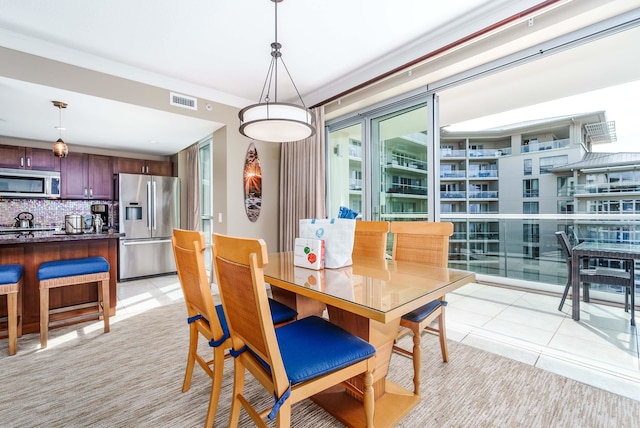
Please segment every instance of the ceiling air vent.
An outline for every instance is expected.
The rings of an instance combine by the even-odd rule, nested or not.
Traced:
[[[197,111],[197,99],[193,97],[188,96],[171,92],[170,93],[170,105]]]

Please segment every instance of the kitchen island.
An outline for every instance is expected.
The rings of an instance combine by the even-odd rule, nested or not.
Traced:
[[[23,281],[22,300],[23,334],[39,332],[39,284],[37,274],[40,264],[47,261],[95,256],[103,256],[110,263],[110,281],[109,285],[110,303],[110,315],[115,315],[117,274],[117,253],[118,239],[124,234],[116,233],[107,233],[67,234],[55,231],[35,231],[27,232],[4,233],[0,235],[0,264],[18,263],[23,265],[25,269]],[[92,319],[97,319],[97,283],[91,283],[76,286],[56,288],[50,291],[51,327]],[[0,318],[7,316],[6,300],[0,301]],[[0,331],[1,336],[6,335],[6,331]],[[55,311],[62,308],[65,310]]]

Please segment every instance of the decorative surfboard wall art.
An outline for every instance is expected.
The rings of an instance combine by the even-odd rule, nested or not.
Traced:
[[[257,151],[253,142],[251,142],[247,150],[244,168],[244,186],[245,210],[248,218],[251,222],[255,222],[258,218],[260,213],[262,201],[262,186],[261,167]]]

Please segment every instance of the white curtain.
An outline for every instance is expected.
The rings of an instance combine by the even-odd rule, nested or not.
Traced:
[[[200,230],[201,211],[200,180],[199,144],[195,143],[186,149],[186,155],[188,172],[185,176],[186,182],[186,197],[187,209],[186,228],[189,230]]]
[[[313,110],[316,116],[316,134],[311,137],[301,141],[282,144],[280,156],[280,211],[279,215],[280,237],[279,241],[280,251],[293,251],[295,239],[298,235],[299,220],[306,218],[326,218],[326,190],[324,108],[319,107]]]

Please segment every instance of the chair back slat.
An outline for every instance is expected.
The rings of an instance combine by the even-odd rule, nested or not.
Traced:
[[[387,236],[389,229],[389,222],[385,221],[362,221],[358,220],[355,224],[354,244],[352,253],[352,257],[358,256],[384,259],[386,255]]]
[[[215,309],[204,262],[204,253],[205,243],[203,233],[196,231],[174,229],[172,243],[176,264],[176,269],[185,300],[189,318],[200,314],[207,322],[198,322],[198,330],[210,339],[219,340],[223,335],[223,331]],[[205,331],[210,330],[209,334]]]
[[[564,231],[557,231],[555,233],[559,242],[562,253],[564,258],[565,258],[568,262],[571,257],[571,249],[570,251],[571,246],[568,237]]]
[[[399,261],[404,261],[420,263],[438,267],[447,267],[449,256],[449,238],[453,233],[453,224],[449,222],[391,222],[390,226],[390,230],[393,235],[393,240],[392,259]]]
[[[263,270],[268,261],[266,246],[263,240],[247,239],[213,234],[213,250],[217,281],[233,343],[233,347],[237,352],[245,345],[266,362],[271,368],[274,373],[278,372],[284,374],[283,378],[286,383],[286,376],[275,334],[275,329],[271,317]]]

